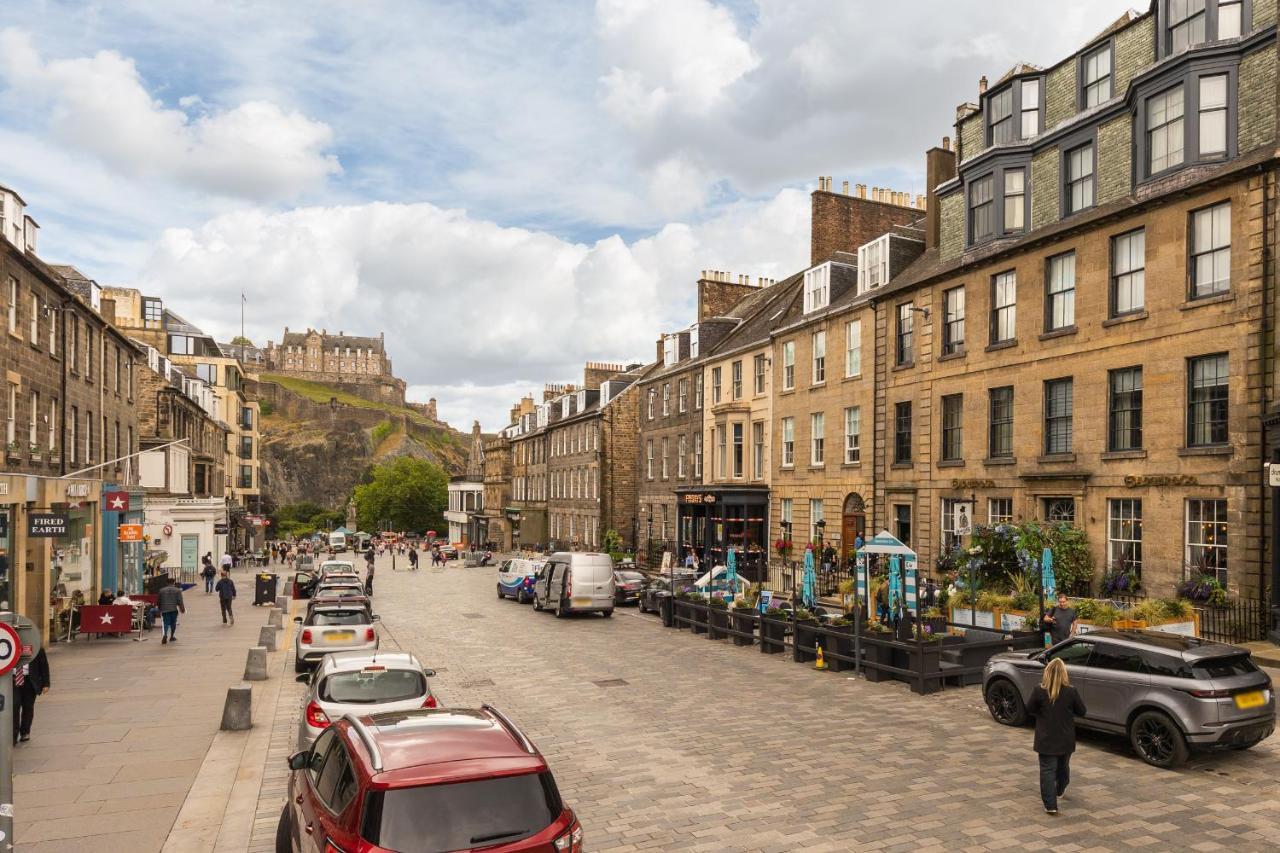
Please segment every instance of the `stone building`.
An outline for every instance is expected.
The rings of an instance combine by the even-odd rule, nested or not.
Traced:
[[[405,406],[405,383],[394,376],[391,359],[386,351],[382,332],[377,337],[347,336],[343,330],[332,336],[325,330],[308,329],[304,332],[290,332],[286,326],[280,344],[268,341],[264,351],[265,372],[343,386],[362,396],[369,395],[374,399]]]
[[[449,525],[449,542],[459,543],[474,550],[486,541],[488,535],[486,527],[484,473],[485,458],[484,443],[479,422],[475,420],[472,427],[470,448],[466,470],[463,474],[452,477],[448,486],[448,506],[444,516]]]
[[[513,547],[526,548],[544,548],[548,541],[547,508],[547,439],[546,428],[550,414],[549,401],[564,393],[569,386],[548,384],[544,388],[541,403],[535,403],[533,396],[522,399],[513,410],[514,421],[502,433],[510,441],[511,463],[511,505],[503,511],[510,525]]]
[[[876,377],[875,496],[868,523],[901,531],[928,568],[952,542],[954,502],[973,499],[978,523],[1032,518],[1071,521],[1086,530],[1097,569],[1129,571],[1151,595],[1167,595],[1185,577],[1208,573],[1235,595],[1257,598],[1267,586],[1263,533],[1268,511],[1263,461],[1275,457],[1275,435],[1263,436],[1278,408],[1273,363],[1277,169],[1276,3],[1210,1],[1184,21],[1164,2],[1119,19],[1076,52],[1046,69],[1020,64],[958,111],[955,174],[948,153],[930,152],[930,213],[924,254],[864,303],[876,314]]]
[[[512,550],[511,527],[506,514],[511,502],[511,450],[509,440],[502,434],[485,442],[483,450],[484,466],[483,518],[487,541],[500,551]]]

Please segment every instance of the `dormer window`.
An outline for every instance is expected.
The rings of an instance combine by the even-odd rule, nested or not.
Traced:
[[[888,234],[860,247],[858,251],[858,292],[862,293],[885,284],[889,277],[889,235]]]
[[[997,145],[1014,141],[1013,105],[1013,87],[1008,87],[991,96],[988,102],[989,124],[989,145]]]
[[[1043,77],[1036,76],[1020,78],[987,95],[985,100],[987,142],[988,146],[1000,145],[1033,138],[1042,131]]]
[[[679,358],[679,335],[664,335],[664,367],[670,367],[678,362]]]
[[[699,354],[699,328],[695,325],[690,329],[689,336],[690,358],[697,358]]]
[[[804,314],[827,307],[829,303],[831,263],[826,263],[806,271],[804,282]]]
[[[1207,39],[1207,0],[1168,0],[1168,42],[1170,52],[1175,53],[1189,47],[1204,43]]]
[[[1021,139],[1029,139],[1037,135],[1040,130],[1040,99],[1041,81],[1037,79],[1024,80],[1019,83],[1021,98],[1019,110],[1021,119]]]
[[[971,242],[976,243],[993,238],[994,232],[993,175],[988,175],[970,183],[968,191],[969,203],[969,215]]]
[[[1112,96],[1112,43],[1108,43],[1085,55],[1081,61],[1081,109],[1088,109],[1109,100]]]

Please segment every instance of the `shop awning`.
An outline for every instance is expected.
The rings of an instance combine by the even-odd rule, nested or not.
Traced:
[[[882,530],[863,545],[859,552],[895,555],[903,555],[915,557],[916,553],[886,530]]]

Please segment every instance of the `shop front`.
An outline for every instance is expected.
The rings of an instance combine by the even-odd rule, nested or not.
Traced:
[[[101,511],[102,527],[101,581],[103,589],[142,593],[143,589],[145,546],[143,531],[145,492],[106,482],[102,488]]]
[[[768,511],[769,489],[761,487],[731,487],[702,486],[677,489],[677,559],[683,563],[691,552],[702,565],[709,567],[723,565],[730,546],[737,552],[737,572],[752,582],[760,581],[766,572],[768,548]]]
[[[546,510],[543,508],[505,507],[503,511],[511,530],[512,548],[522,548],[543,547],[548,543]]]

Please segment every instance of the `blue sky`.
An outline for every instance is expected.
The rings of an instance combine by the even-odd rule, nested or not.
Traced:
[[[0,182],[20,192],[41,224],[41,256],[75,264],[102,283],[140,286],[218,336],[238,330],[238,291],[249,293],[251,338],[277,338],[285,325],[385,334],[398,371],[418,398],[436,396],[451,422],[497,428],[513,399],[547,381],[573,381],[586,361],[648,357],[658,335],[689,323],[697,273],[704,267],[781,278],[807,263],[809,195],[817,175],[922,193],[923,151],[949,133],[956,103],[976,98],[978,76],[995,79],[1018,60],[1051,65],[1127,9],[1113,0],[1058,4],[1053,28],[1025,16],[1025,1],[878,3],[819,0],[600,0],[596,2],[422,2],[198,3],[120,1],[8,3],[0,11]]]

